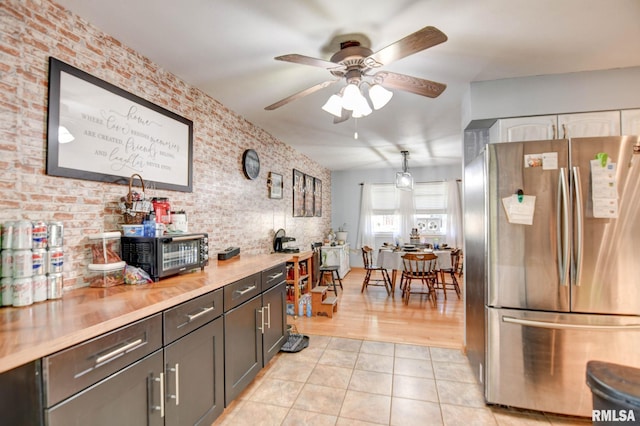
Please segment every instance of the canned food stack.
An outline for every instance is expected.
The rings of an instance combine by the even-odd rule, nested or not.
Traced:
[[[63,277],[62,272],[64,260],[63,243],[63,222],[52,222],[20,220],[2,223],[1,239],[0,300],[2,306],[26,306],[49,299],[62,298]]]

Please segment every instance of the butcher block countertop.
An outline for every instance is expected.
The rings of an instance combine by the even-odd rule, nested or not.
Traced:
[[[0,309],[0,373],[38,359],[174,306],[258,272],[268,269],[289,260],[291,254],[265,254],[251,256],[243,255],[224,261],[212,259],[203,272],[196,272],[172,277],[153,283],[141,285],[123,285],[107,288],[83,288],[66,291],[61,299],[44,301],[25,307],[5,307]]]

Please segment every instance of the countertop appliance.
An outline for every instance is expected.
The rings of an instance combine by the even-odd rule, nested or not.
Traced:
[[[591,417],[592,395],[586,383],[587,361],[597,360],[640,368],[640,263],[637,258],[640,250],[640,139],[636,136],[626,136],[488,144],[483,154],[468,164],[465,170],[465,253],[467,352],[473,368],[483,384],[486,402],[543,411]],[[530,219],[531,195],[535,200],[531,225],[522,223]]]
[[[292,237],[287,237],[284,229],[279,229],[275,234],[274,238],[273,243],[274,252],[279,253],[297,253],[301,250],[298,248],[285,247],[285,243],[291,242],[296,240]]]
[[[203,270],[208,263],[208,233],[181,234],[167,234],[157,237],[147,237],[125,236],[121,237],[121,258],[129,265],[139,267],[149,274],[152,279],[157,281],[161,278],[197,269]]]

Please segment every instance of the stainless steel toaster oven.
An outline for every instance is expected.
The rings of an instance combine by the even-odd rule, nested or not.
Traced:
[[[161,278],[198,269],[203,270],[208,263],[208,233],[195,233],[193,234],[168,234],[158,237],[148,237],[126,236],[121,237],[121,257],[127,264],[141,268],[150,275],[153,280],[157,281]]]

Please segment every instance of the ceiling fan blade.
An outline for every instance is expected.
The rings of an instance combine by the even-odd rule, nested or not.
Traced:
[[[381,71],[374,74],[374,81],[381,84],[385,87],[401,90],[428,97],[434,98],[439,96],[446,88],[445,84],[406,75],[385,71]]]
[[[347,69],[343,65],[321,59],[306,56],[297,54],[289,54],[276,57],[273,59],[289,62],[323,68],[332,71],[337,71]]]
[[[370,68],[374,68],[382,66],[441,43],[447,40],[447,36],[438,29],[432,26],[428,26],[395,42],[388,46],[383,48],[364,59],[365,64]]]
[[[291,102],[320,90],[329,86],[335,83],[340,80],[331,80],[320,83],[296,93],[285,98],[275,103],[265,107],[265,110],[273,110]]]
[[[352,111],[350,110],[342,109],[342,116],[340,117],[334,117],[333,125],[334,124],[338,124],[346,121],[350,119],[352,115]]]

